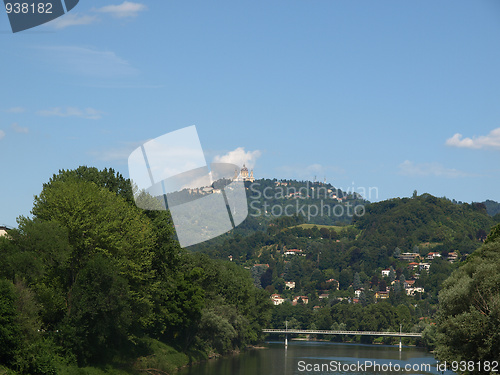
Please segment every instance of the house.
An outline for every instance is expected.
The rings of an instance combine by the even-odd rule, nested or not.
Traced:
[[[450,261],[452,263],[456,261],[458,257],[458,254],[455,252],[450,252],[447,257],[448,261]]]
[[[382,277],[389,277],[390,271],[390,269],[385,269],[381,271],[382,275]]]
[[[256,264],[252,267],[262,267],[269,268],[269,264]]]
[[[419,263],[419,269],[420,271],[424,270],[428,271],[430,268],[430,264],[428,263]]]
[[[4,225],[1,225],[0,228],[0,237],[8,235],[7,234],[7,233],[11,228]]]
[[[441,257],[441,254],[436,252],[430,252],[426,257],[427,260],[433,260],[437,257]]]
[[[322,299],[329,298],[329,294],[325,293],[319,295],[319,299]]]
[[[285,300],[281,295],[277,294],[272,294],[271,297],[270,297],[274,305],[278,305],[282,304]]]
[[[388,299],[389,297],[389,292],[385,291],[377,291],[375,294],[375,298],[378,299]]]
[[[421,255],[418,253],[402,253],[399,258],[401,260],[409,261],[413,261],[418,257]]]
[[[299,249],[288,249],[290,250],[285,250],[284,255],[300,255],[305,256],[305,254],[303,254],[303,251]]]
[[[364,289],[362,288],[360,289],[355,290],[355,296],[359,298]]]
[[[407,268],[409,269],[413,269],[414,270],[418,268],[419,264],[420,263],[415,262],[411,262],[409,263]]]
[[[285,287],[288,289],[294,289],[296,285],[297,284],[293,281],[285,281]]]
[[[415,293],[423,293],[425,292],[424,288],[420,287],[413,288],[411,287],[406,289],[406,294],[410,296],[414,296]]]
[[[293,306],[297,305],[299,301],[300,298],[304,304],[308,304],[309,300],[307,296],[297,296],[293,298],[292,304]]]
[[[415,283],[415,280],[406,280],[404,283],[404,289],[407,289],[412,288]]]

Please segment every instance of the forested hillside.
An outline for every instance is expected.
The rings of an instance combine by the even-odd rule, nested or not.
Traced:
[[[436,336],[430,328],[438,308],[438,295],[443,281],[473,252],[482,245],[495,221],[488,215],[484,204],[459,203],[425,194],[415,195],[411,198],[398,198],[365,205],[365,215],[356,215],[350,225],[319,225],[307,223],[307,218],[302,216],[282,216],[267,222],[257,216],[251,219],[256,230],[247,235],[229,234],[222,239],[193,248],[208,253],[212,258],[229,259],[252,270],[255,285],[266,290],[271,295],[275,304],[272,321],[274,328],[282,327],[287,319],[291,327],[328,329],[333,328],[376,330],[397,330],[400,324],[408,331],[425,331],[423,343],[431,347]]]
[[[360,244],[368,246],[386,246],[391,248],[412,249],[415,245],[441,252],[458,251],[462,254],[469,253],[476,249],[479,241],[484,241],[494,221],[488,216],[485,205],[480,203],[469,204],[465,203],[455,204],[444,198],[438,198],[428,194],[410,198],[397,198],[368,205],[364,216],[354,217],[353,224],[362,231],[359,238]]]

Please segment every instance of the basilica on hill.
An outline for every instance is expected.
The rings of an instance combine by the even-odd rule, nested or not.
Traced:
[[[233,181],[245,181],[254,182],[255,179],[253,175],[253,170],[250,171],[250,174],[248,168],[243,163],[243,167],[239,173],[237,169],[235,169],[235,173],[233,179]]]

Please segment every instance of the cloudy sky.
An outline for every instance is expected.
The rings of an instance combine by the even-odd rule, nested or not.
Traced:
[[[16,216],[29,215],[34,196],[57,170],[81,166],[112,167],[128,177],[127,159],[132,151],[146,141],[187,126],[196,125],[207,162],[216,161],[247,163],[258,177],[326,180],[338,187],[378,188],[378,196],[368,197],[372,200],[409,196],[416,190],[469,202],[490,199],[500,201],[500,47],[500,4],[497,0],[339,1],[326,0],[220,1],[108,1],[82,0],[71,12],[43,26],[12,34],[5,11],[0,13],[0,42],[2,46],[0,106],[0,155],[2,162],[0,193],[0,224],[16,225]]]

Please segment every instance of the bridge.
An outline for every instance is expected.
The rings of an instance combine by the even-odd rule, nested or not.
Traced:
[[[405,333],[401,332],[401,325],[400,328],[400,332],[389,332],[367,331],[357,331],[335,330],[314,330],[284,329],[263,329],[263,333],[285,334],[285,349],[288,345],[288,334],[309,334],[332,335],[354,335],[377,336],[384,336],[399,337],[399,350],[402,351],[402,337],[422,337],[422,333]]]
[[[377,336],[382,336],[405,337],[422,337],[422,333],[414,333],[392,332],[364,331],[323,330],[309,330],[287,329],[263,329],[263,333],[288,334],[309,334],[332,335],[354,335]]]

